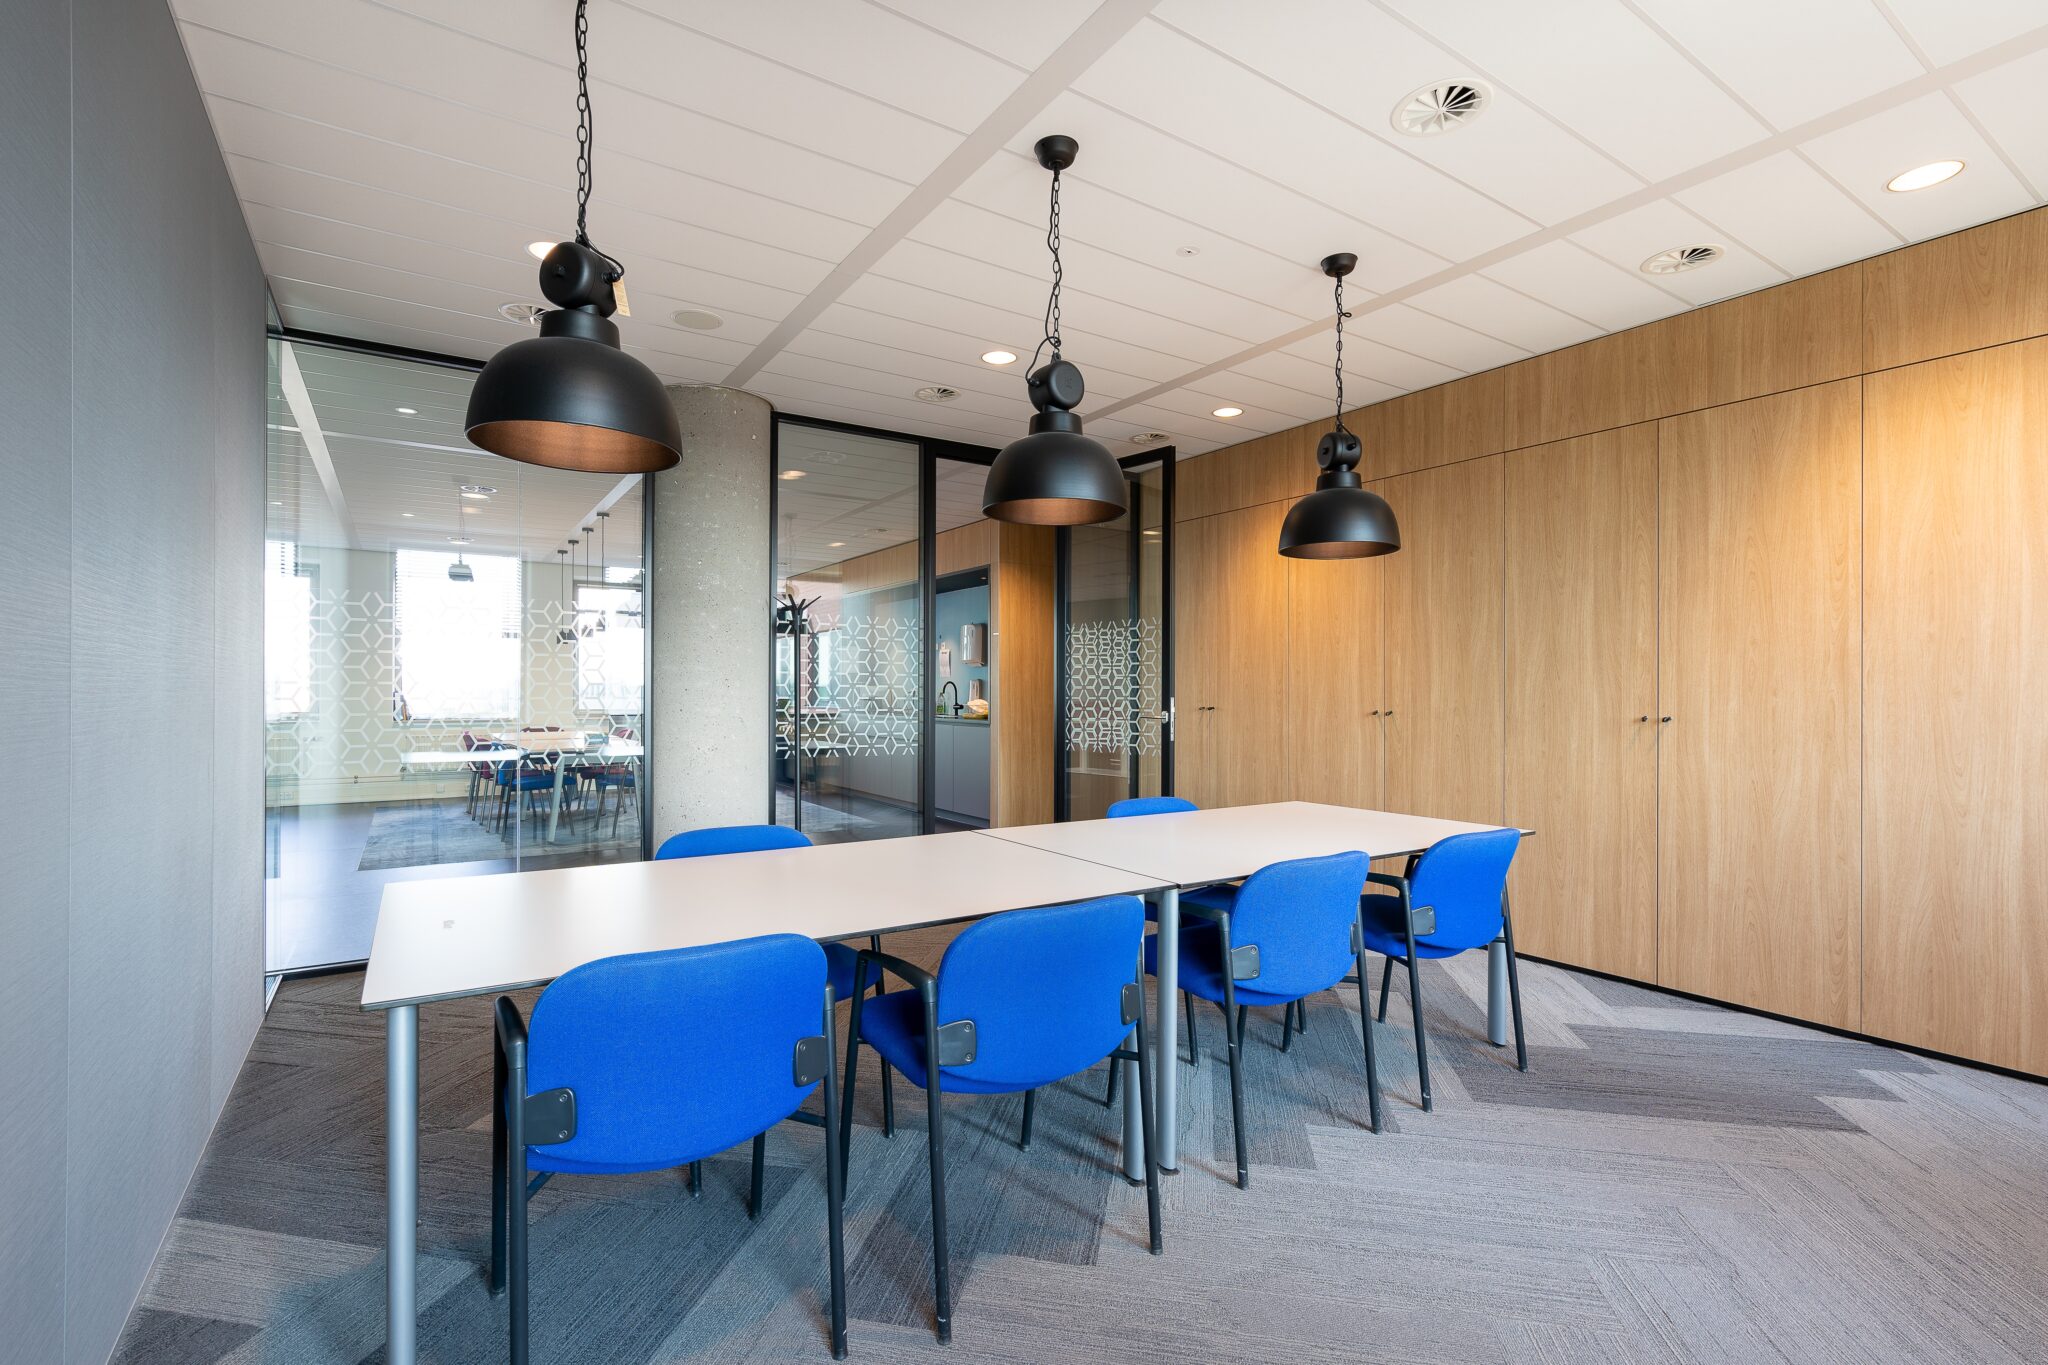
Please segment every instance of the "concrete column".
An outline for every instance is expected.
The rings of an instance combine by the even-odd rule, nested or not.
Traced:
[[[767,401],[736,389],[711,386],[674,386],[667,389],[682,431],[682,459],[676,468],[653,476],[654,524],[648,588],[652,623],[651,805],[654,842],[688,828],[764,821],[767,817],[770,770],[771,565],[769,561],[772,407]]]

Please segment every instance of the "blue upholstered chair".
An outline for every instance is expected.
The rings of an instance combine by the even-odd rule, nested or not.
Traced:
[[[1371,883],[1390,888],[1394,894],[1369,894],[1361,902],[1365,947],[1386,957],[1377,1016],[1384,1022],[1395,959],[1407,964],[1423,1110],[1432,1108],[1418,960],[1450,957],[1504,938],[1519,1070],[1528,1070],[1518,979],[1505,881],[1521,835],[1516,829],[1482,830],[1447,837],[1408,861],[1407,876],[1373,873]]]
[[[554,769],[530,758],[498,762],[494,766],[493,780],[496,786],[499,804],[497,829],[502,833],[513,814],[515,806],[523,800],[531,802],[543,794],[552,794],[556,779]],[[578,779],[574,771],[563,773],[563,799],[565,806],[572,801],[576,791]]]
[[[1169,796],[1148,796],[1122,799],[1111,803],[1105,813],[1105,818],[1124,818],[1157,814],[1192,812],[1199,809],[1196,804],[1184,798]]]
[[[1158,1179],[1140,959],[1144,920],[1138,898],[1120,895],[1075,904],[1014,911],[989,917],[964,929],[950,944],[936,974],[872,950],[861,952],[856,992],[883,966],[912,984],[913,989],[853,1000],[840,1124],[842,1160],[850,1156],[857,1050],[864,1041],[927,1094],[937,1337],[942,1343],[951,1339],[942,1094],[1025,1094],[1020,1145],[1029,1148],[1035,1090],[1108,1060],[1137,1062],[1151,1251],[1161,1251]],[[1135,1027],[1135,1049],[1123,1045]]]
[[[529,1198],[556,1172],[595,1175],[663,1170],[690,1164],[752,1138],[751,1218],[761,1216],[766,1132],[785,1118],[814,1123],[825,1131],[832,1354],[846,1354],[842,1214],[843,1169],[834,1122],[834,1004],[823,953],[815,942],[797,935],[771,935],[736,942],[602,959],[567,971],[540,994],[529,1026],[510,997],[496,1000],[491,1294],[510,1293],[510,1358],[514,1365],[528,1361],[527,1231]],[[822,1085],[824,1116],[803,1113],[800,1106]]]
[[[1238,1186],[1248,1187],[1248,1165],[1243,1113],[1242,1044],[1246,1011],[1253,1006],[1294,1007],[1300,1000],[1338,985],[1357,970],[1370,1123],[1374,1133],[1380,1129],[1380,1100],[1372,1024],[1363,973],[1361,897],[1371,865],[1364,852],[1347,852],[1268,865],[1244,881],[1227,909],[1183,903],[1183,914],[1208,923],[1184,926],[1179,941],[1179,982],[1183,989],[1220,1007],[1226,1028]],[[1147,944],[1148,968],[1157,972],[1157,938]]]
[[[812,847],[814,841],[797,829],[768,823],[688,830],[672,836],[661,844],[654,855],[657,860]],[[844,1001],[853,997],[856,950],[845,943],[828,943],[823,945],[835,997]],[[883,1064],[885,1135],[894,1137],[893,1102],[885,1060]],[[701,1170],[693,1165],[688,1175],[693,1194],[701,1189]],[[879,951],[881,944],[879,935],[869,938],[869,947]],[[879,972],[871,979],[875,991],[883,988]]]

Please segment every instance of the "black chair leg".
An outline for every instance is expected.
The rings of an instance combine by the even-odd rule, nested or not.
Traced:
[[[509,1151],[507,1192],[508,1211],[509,1353],[511,1365],[529,1365],[528,1208],[526,1152],[523,1144],[517,1144],[517,1150]]]
[[[879,1067],[883,1118],[883,1134],[886,1139],[894,1139],[895,1125],[893,1099],[893,1079],[891,1069],[886,1059],[878,1051],[877,1058]]]
[[[928,1065],[925,1090],[927,1098],[928,1156],[932,1206],[932,1231],[937,1339],[942,1345],[951,1341],[949,1253],[946,1210],[943,1141],[943,1099],[937,1065]],[[925,1057],[935,1060],[939,1055],[935,1008],[927,1005]]]
[[[1379,1022],[1384,1023],[1386,1019],[1394,962],[1393,957],[1386,957],[1384,961],[1384,967],[1379,995],[1377,1018]]]
[[[1113,1107],[1118,1093],[1121,1064],[1112,1057],[1109,1068],[1109,1075],[1104,1103],[1104,1107]]]
[[[834,1359],[844,1359],[847,1351],[843,1221],[843,1163],[840,1150],[839,1129],[833,1118],[836,1098],[832,1068],[827,1066],[822,1082],[822,1109],[826,1165],[828,1243],[830,1282],[831,1351]],[[834,1002],[828,985],[825,994],[823,1025],[828,1058],[834,1046]]]
[[[749,1220],[758,1220],[762,1209],[764,1191],[765,1141],[765,1132],[753,1138],[751,1169],[751,1179],[749,1205]]]
[[[1412,952],[1408,960],[1408,971],[1423,1111],[1430,1112],[1433,1106],[1428,1067],[1425,1030],[1419,980],[1419,962]]]
[[[494,1298],[504,1295],[507,1286],[508,1238],[511,1199],[510,1188],[508,1137],[503,1099],[507,1092],[507,1067],[503,1049],[494,1045],[493,1123],[492,1132],[492,1222],[491,1257],[488,1282],[489,1293]]]
[[[1523,1027],[1522,1008],[1519,986],[1517,962],[1507,895],[1504,889],[1502,903],[1504,944],[1509,982],[1512,1013],[1516,1044],[1518,1069],[1524,1072],[1528,1070],[1528,1059]]]
[[[1221,961],[1225,964],[1223,1013],[1226,1027],[1238,1189],[1248,1189],[1248,1156],[1245,1130],[1241,1068],[1241,1049],[1244,1008],[1236,1004],[1234,986],[1228,967],[1232,960],[1229,922],[1225,919],[1219,922]]]
[[[1375,1025],[1369,1005],[1368,979],[1363,949],[1357,955],[1357,976],[1369,1103],[1371,1131],[1376,1134],[1381,1131],[1381,1095],[1377,1070],[1374,1031]],[[1363,935],[1363,924],[1361,919],[1361,942]]]
[[[1186,1021],[1191,1069],[1199,1069],[1201,1054],[1197,1043],[1195,1002],[1191,994],[1183,991],[1183,1015]]]
[[[865,996],[867,963],[862,961],[856,972],[855,990],[852,1000],[846,1052],[844,1093],[840,1098],[840,1130],[838,1147],[841,1185],[845,1183],[850,1157],[850,1142],[855,1100],[862,1007]],[[830,1121],[829,1111],[825,1117]]]
[[[1136,1042],[1141,1132],[1144,1148],[1148,1216],[1149,1248],[1153,1255],[1161,1254],[1163,1247],[1160,1210],[1158,1152],[1155,1129],[1156,1121],[1149,1056],[1149,1043],[1144,1001],[1145,976],[1140,962]],[[1113,1068],[1121,1064],[1112,1060]]]
[[[1290,1002],[1284,1007],[1283,1016],[1283,1039],[1279,1049],[1284,1053],[1290,1050],[1294,1027],[1295,1014],[1298,1002]]]
[[[1302,1036],[1306,1036],[1306,996],[1296,1002],[1295,1015],[1295,1031]]]
[[[1021,1131],[1019,1146],[1021,1150],[1030,1150],[1032,1127],[1034,1114],[1035,1090],[1027,1090],[1024,1095]]]
[[[700,1161],[691,1161],[688,1168],[688,1186],[690,1197],[694,1199],[702,1197],[702,1174]]]

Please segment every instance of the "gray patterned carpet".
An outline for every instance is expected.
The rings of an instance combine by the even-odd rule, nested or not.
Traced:
[[[1316,1000],[1309,1035],[1281,1055],[1277,1013],[1250,1028],[1251,1190],[1229,1184],[1228,1094],[1217,1015],[1202,1018],[1203,1065],[1186,1076],[1182,1172],[1165,1181],[1166,1255],[1145,1254],[1143,1196],[1113,1175],[1117,1118],[1100,1105],[1102,1070],[1041,1094],[1032,1151],[1017,1151],[1018,1099],[948,1101],[957,1327],[948,1349],[931,1339],[921,1100],[899,1084],[897,1140],[882,1140],[871,1064],[865,1068],[848,1203],[852,1358],[876,1361],[1444,1361],[2004,1362],[2048,1359],[2048,1089],[1532,964],[1525,968],[1533,1072],[1482,1042],[1483,961],[1476,955],[1427,972],[1436,1112],[1420,1113],[1402,985],[1380,1036],[1392,1132],[1365,1133],[1355,995]],[[361,978],[347,974],[284,985],[115,1358],[123,1363],[381,1361],[381,1021],[355,1008]],[[821,1142],[815,1130],[786,1124],[772,1136],[766,1216],[747,1221],[745,1148],[708,1164],[703,1198],[691,1201],[677,1176],[557,1178],[536,1198],[533,1249],[535,1361],[825,1360]],[[502,1306],[486,1297],[489,1054],[484,1001],[423,1009],[422,1360],[504,1360]],[[893,938],[895,951],[935,962],[942,933]]]

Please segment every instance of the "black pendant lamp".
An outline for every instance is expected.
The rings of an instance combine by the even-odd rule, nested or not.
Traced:
[[[1314,490],[1296,502],[1283,522],[1278,547],[1280,555],[1308,559],[1361,558],[1391,553],[1401,548],[1399,529],[1392,509],[1382,497],[1364,488],[1356,469],[1362,454],[1360,440],[1344,426],[1342,350],[1344,320],[1343,280],[1356,266],[1355,254],[1339,253],[1322,259],[1321,270],[1335,281],[1336,333],[1335,367],[1336,415],[1334,430],[1321,437],[1316,455],[1321,469]]]
[[[479,373],[468,404],[465,426],[468,439],[489,452],[536,465],[602,473],[645,473],[671,468],[679,461],[680,426],[659,378],[620,349],[619,330],[610,319],[621,303],[616,286],[625,273],[621,263],[592,245],[585,226],[592,181],[592,118],[587,79],[587,0],[577,0],[575,15],[579,119],[576,239],[553,246],[539,267],[540,290],[557,307],[540,315],[538,336],[502,348]]]
[[[1059,225],[1061,172],[1073,164],[1079,145],[1071,136],[1055,135],[1039,139],[1034,148],[1039,163],[1052,172],[1047,242],[1052,256],[1052,284],[1045,315],[1044,337],[1032,362],[1050,346],[1051,362],[1030,372],[1026,390],[1036,413],[1031,420],[1029,434],[1005,446],[992,464],[984,486],[984,514],[994,520],[1033,525],[1083,525],[1113,520],[1126,512],[1126,487],[1123,473],[1106,447],[1083,434],[1081,419],[1074,412],[1086,393],[1079,367],[1061,358],[1060,297],[1062,278]]]

